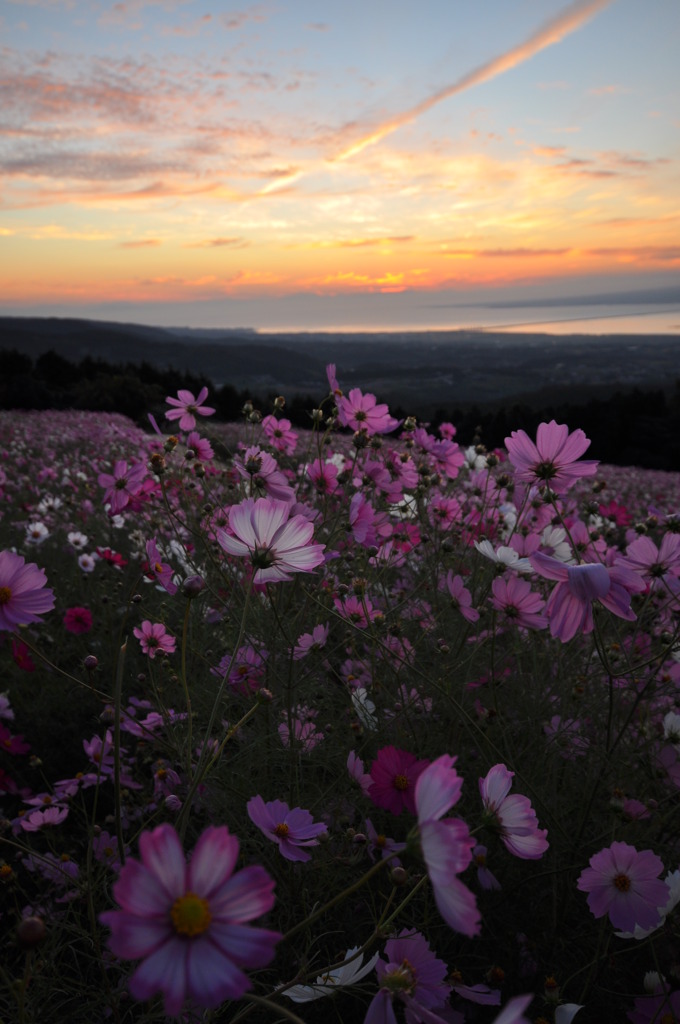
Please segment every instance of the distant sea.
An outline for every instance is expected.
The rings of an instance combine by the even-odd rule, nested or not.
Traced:
[[[410,323],[406,317],[398,323],[379,323],[371,322],[344,324],[300,324],[282,323],[275,326],[266,325],[256,329],[259,334],[302,332],[361,333],[392,333],[433,331],[482,330],[530,333],[546,333],[556,335],[586,334],[591,335],[628,334],[640,335],[673,334],[680,335],[680,308],[662,311],[621,313],[620,306],[611,312],[599,311],[595,316],[591,305],[575,312],[574,304],[562,307],[551,306],[549,310],[534,307],[492,308],[488,306],[438,310],[431,307],[416,312]]]

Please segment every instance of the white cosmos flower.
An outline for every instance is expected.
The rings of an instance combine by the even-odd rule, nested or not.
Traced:
[[[374,731],[377,729],[378,723],[375,713],[375,704],[369,698],[365,688],[359,687],[353,691],[351,696],[353,705],[359,719],[364,728]]]
[[[331,994],[339,988],[357,983],[373,970],[379,956],[378,951],[362,967],[364,956],[363,952],[356,957],[359,947],[354,947],[347,950],[344,961],[340,966],[325,974],[317,977],[316,982],[312,985],[294,985],[282,993],[296,1003],[302,1003],[312,1001]]]
[[[521,572],[534,572],[528,558],[521,558],[513,548],[502,545],[496,550],[489,540],[475,541],[475,548],[486,558],[498,565]]]

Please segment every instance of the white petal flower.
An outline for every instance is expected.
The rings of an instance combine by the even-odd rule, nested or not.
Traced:
[[[316,1000],[325,996],[330,995],[339,988],[357,983],[373,970],[379,956],[377,952],[362,967],[364,956],[363,952],[356,957],[359,947],[353,947],[347,951],[343,964],[328,973],[318,976],[314,985],[296,985],[289,988],[282,993],[296,1003],[302,1003]]]

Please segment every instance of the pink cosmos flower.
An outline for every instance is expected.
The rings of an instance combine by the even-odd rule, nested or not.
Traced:
[[[471,836],[467,825],[460,819],[442,818],[460,798],[462,782],[454,767],[456,758],[443,754],[421,772],[415,786],[415,801],[418,819],[418,830],[421,850],[433,891],[435,902],[444,920],[455,930],[471,937],[478,934],[481,928],[479,912],[474,895],[456,876],[469,866],[475,841]]]
[[[310,572],[324,561],[323,553],[325,545],[310,543],[313,536],[313,525],[301,515],[290,516],[290,504],[271,498],[261,498],[256,500],[248,499],[230,509],[229,520],[230,534],[221,528],[216,531],[218,542],[224,550],[233,555],[249,557],[255,570],[253,580],[255,584],[290,580],[290,573]]]
[[[20,822],[22,830],[33,832],[38,831],[46,826],[55,826],[62,823],[68,815],[69,811],[67,807],[52,806],[48,807],[44,810],[35,810],[22,817]]]
[[[652,590],[662,589],[664,583],[680,575],[680,534],[666,533],[663,537],[659,548],[648,536],[641,536],[627,546],[625,557],[617,559],[616,566],[623,566],[641,575],[648,583]]]
[[[547,831],[539,829],[536,815],[528,798],[517,794],[508,796],[514,774],[502,764],[497,764],[491,768],[485,777],[479,779],[479,788],[484,807],[485,823],[497,831],[506,848],[516,856],[522,859],[539,859],[548,848]]]
[[[406,1020],[412,1023],[423,1021],[433,1024],[444,1020],[434,1012],[438,1009],[449,1011],[448,1003],[451,987],[445,981],[448,970],[447,965],[435,955],[423,935],[404,928],[397,937],[386,942],[384,952],[387,960],[378,959],[376,965],[380,988],[369,1007],[363,1024],[396,1024],[397,1019],[392,1004],[396,995],[406,1007]]]
[[[343,426],[350,427],[356,431],[364,429],[369,436],[391,432],[399,425],[399,421],[390,416],[387,404],[378,404],[375,395],[368,393],[364,395],[359,388],[355,388],[350,391],[348,396],[340,395],[336,397],[338,412],[338,419]]]
[[[664,866],[659,857],[650,850],[639,852],[625,842],[613,842],[610,847],[602,850],[591,857],[588,868],[584,869],[577,882],[577,889],[588,894],[587,902],[592,913],[597,918],[608,914],[614,928],[633,933],[637,925],[642,929],[655,927],[659,921],[659,908],[666,904],[668,897],[668,886],[658,878]]]
[[[84,634],[90,631],[92,627],[92,615],[88,608],[81,607],[68,608],[64,616],[63,621],[65,629],[69,632],[76,635]]]
[[[4,724],[0,723],[0,749],[12,755],[18,755],[28,753],[31,749],[30,745],[24,740],[23,734],[12,735],[8,728]]]
[[[139,640],[143,652],[153,659],[159,651],[168,654],[174,653],[176,646],[176,640],[171,634],[167,633],[163,624],[159,623],[152,623],[148,620],[141,622],[141,627],[135,627],[132,632]]]
[[[208,416],[213,415],[216,409],[201,405],[208,396],[208,388],[203,386],[195,399],[192,392],[182,389],[178,390],[178,398],[167,397],[166,402],[170,405],[175,407],[165,413],[165,418],[172,421],[179,420],[179,429],[186,431],[193,431],[196,426],[195,415]]]
[[[242,456],[234,457],[234,466],[241,477],[251,480],[251,495],[254,486],[261,486],[270,497],[283,501],[292,503],[295,498],[295,493],[272,455],[264,451],[258,445],[245,448]]]
[[[191,431],[188,435],[186,440],[188,449],[194,452],[196,459],[200,462],[207,462],[214,458],[214,452],[210,443],[207,439],[203,438],[195,431]]]
[[[596,600],[618,617],[631,621],[637,619],[631,608],[631,595],[645,590],[645,584],[634,572],[618,563],[611,568],[599,563],[587,563],[573,566],[567,565],[548,555],[538,552],[530,556],[531,565],[541,577],[558,581],[549,598],[545,609],[550,625],[551,635],[566,643],[578,633],[586,635],[594,628],[592,603]]]
[[[635,1024],[676,1024],[680,1019],[680,990],[674,990],[664,981],[659,979],[652,994],[636,998],[633,1009],[627,1013],[628,1020]]]
[[[119,460],[114,463],[113,474],[103,473],[98,475],[98,485],[105,488],[104,503],[110,503],[110,514],[115,515],[121,512],[141,490],[147,471],[145,465],[141,463],[133,463],[129,468],[126,460]]]
[[[472,850],[473,861],[477,869],[477,878],[481,887],[486,890],[500,890],[501,886],[497,879],[487,866],[487,847],[483,845],[479,844]]]
[[[273,880],[261,866],[250,866],[233,874],[239,855],[239,841],[224,827],[208,827],[201,836],[187,865],[178,834],[172,826],[163,823],[151,832],[143,832],[139,841],[141,861],[128,858],[112,891],[121,909],[104,912],[99,919],[111,929],[110,948],[120,959],[143,959],[130,979],[129,988],[134,999],[147,1000],[159,991],[164,994],[165,1011],[168,1016],[178,1016],[188,998],[201,1007],[213,1008],[228,999],[237,1000],[252,986],[242,967],[263,967],[271,961],[280,934],[246,924],[270,910],[275,902]]]
[[[40,616],[52,610],[55,604],[54,594],[51,589],[46,589],[47,578],[44,571],[34,563],[26,563],[23,557],[10,551],[0,551],[0,630],[14,631],[17,625],[41,622]]]
[[[536,443],[532,442],[524,430],[514,431],[504,440],[511,462],[515,468],[515,480],[549,489],[558,494],[564,493],[578,478],[595,475],[598,465],[597,461],[576,462],[590,445],[590,441],[582,430],[578,429],[570,434],[567,425],[562,425],[553,420],[548,423],[542,423],[538,426]]]
[[[299,660],[305,657],[313,651],[321,649],[325,646],[329,633],[330,626],[328,622],[324,625],[320,624],[315,626],[311,634],[306,633],[299,636],[293,650],[293,656],[294,660]]]
[[[497,611],[501,612],[508,623],[527,628],[541,629],[548,625],[548,619],[541,613],[544,607],[544,602],[541,595],[531,590],[530,582],[515,576],[510,578],[497,577],[492,583],[493,596],[490,603]]]
[[[291,422],[287,419],[282,418],[280,419],[273,415],[267,415],[262,421],[262,428],[270,444],[278,451],[287,455],[293,455],[297,444],[298,434],[291,429]]]
[[[337,465],[327,460],[318,458],[307,466],[307,474],[316,490],[321,494],[333,494],[337,492],[341,489],[337,479],[339,471]]]
[[[314,823],[310,811],[300,808],[290,809],[287,803],[277,800],[265,803],[262,797],[258,795],[250,799],[246,808],[251,821],[270,839],[277,843],[281,854],[288,860],[306,862],[312,858],[302,847],[319,846],[317,836],[328,831],[324,823]]]
[[[378,852],[383,860],[393,854],[402,852],[406,847],[406,843],[396,841],[391,837],[387,836],[383,833],[378,833],[371,820],[368,818],[365,819],[366,833],[366,837],[368,841],[368,854],[372,861],[374,861]],[[392,866],[398,865],[402,862],[396,857],[392,857]]]
[[[174,572],[171,566],[163,561],[156,542],[155,538],[151,538],[145,545],[147,560],[143,567],[143,571],[148,579],[156,580],[170,595],[174,595],[177,591],[177,586],[173,581]]]
[[[419,775],[429,763],[425,760],[419,760],[412,753],[398,749],[393,746],[388,746],[379,750],[376,758],[371,767],[370,773],[372,784],[368,794],[375,805],[384,808],[397,816],[404,809],[415,814],[415,803],[414,788]]]
[[[362,759],[357,755],[355,751],[351,751],[348,755],[347,762],[347,770],[350,776],[360,787],[363,793],[367,796],[373,781],[370,775],[364,771],[364,764]]]
[[[478,621],[479,617],[479,613],[476,609],[472,607],[472,600],[470,592],[465,588],[463,580],[460,575],[454,575],[450,569],[444,582],[451,598],[452,606],[457,609],[466,620],[471,623]]]

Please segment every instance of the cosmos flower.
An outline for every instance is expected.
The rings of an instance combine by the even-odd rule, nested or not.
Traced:
[[[176,641],[174,637],[165,631],[165,626],[161,623],[152,623],[148,620],[141,622],[141,627],[135,627],[132,632],[139,640],[143,652],[153,659],[159,651],[168,654],[173,653],[176,648]]]
[[[492,767],[484,778],[479,778],[479,788],[487,824],[497,830],[503,843],[510,852],[522,859],[539,859],[548,848],[547,831],[539,829],[536,815],[528,798],[518,794],[508,795],[514,774],[501,763]]]
[[[316,978],[316,983],[309,985],[295,985],[286,989],[282,994],[298,1004],[313,1001],[326,996],[331,995],[339,989],[357,983],[372,971],[379,957],[379,953],[375,953],[364,965],[364,953],[357,955],[359,947],[352,947],[346,951],[344,962],[339,966]]]
[[[143,832],[139,841],[141,861],[128,858],[112,891],[121,909],[101,913],[100,920],[112,930],[109,945],[114,954],[123,959],[143,959],[128,983],[133,998],[144,1001],[161,991],[167,1016],[178,1016],[188,998],[201,1007],[213,1008],[228,999],[238,999],[252,986],[242,968],[266,966],[272,959],[281,934],[252,927],[247,923],[269,911],[274,903],[274,882],[261,866],[250,866],[233,874],[239,855],[239,841],[224,827],[210,827],[200,836],[188,865],[176,830],[166,823],[149,832]]]
[[[119,460],[114,463],[113,473],[101,473],[98,477],[98,485],[105,488],[104,503],[110,504],[110,515],[114,516],[121,512],[140,491],[147,473],[145,465],[140,462],[129,466],[126,460]]]
[[[229,520],[230,534],[221,528],[216,531],[218,542],[224,550],[233,555],[249,557],[255,570],[253,580],[256,584],[289,580],[291,573],[310,572],[324,561],[324,545],[309,542],[313,536],[313,525],[301,515],[290,516],[290,504],[267,497],[255,500],[247,499],[230,509]]]
[[[27,624],[41,622],[40,616],[52,610],[55,604],[54,594],[52,590],[46,588],[47,579],[44,571],[34,563],[26,563],[23,557],[10,551],[0,551],[0,630],[14,631],[19,624]]]
[[[434,1011],[447,1007],[451,987],[445,980],[448,970],[447,965],[436,957],[423,935],[418,932],[403,929],[396,938],[386,941],[384,953],[388,960],[378,959],[376,966],[380,988],[370,1005],[363,1024],[397,1024],[392,1002],[396,996],[406,1007],[406,1019],[411,1022],[426,1021],[430,1024],[442,1020]]]
[[[247,812],[251,820],[267,837],[277,843],[282,856],[291,861],[309,861],[312,857],[302,847],[318,846],[318,835],[328,831],[324,823],[314,823],[310,811],[300,808],[290,809],[287,803],[277,800],[266,802],[258,795],[250,799],[247,805]]]
[[[387,404],[378,404],[375,396],[369,393],[363,394],[359,388],[352,388],[347,396],[335,394],[338,411],[338,419],[343,426],[350,427],[356,431],[364,429],[369,436],[391,432],[399,425],[399,421],[390,416]]]
[[[588,868],[584,869],[577,882],[577,889],[588,894],[587,903],[596,919],[608,914],[611,922],[615,928],[634,933],[636,927],[643,929],[656,927],[660,920],[659,908],[666,906],[669,896],[669,886],[658,878],[663,866],[660,858],[650,850],[640,852],[625,842],[613,842],[611,846],[600,851],[591,857]]]
[[[548,423],[542,423],[538,426],[536,443],[532,442],[524,430],[514,431],[504,440],[511,464],[515,467],[515,480],[544,488],[548,487],[557,494],[563,494],[578,478],[595,475],[598,465],[597,461],[577,461],[590,445],[590,441],[582,430],[578,429],[571,433],[566,425],[558,424],[553,420]]]
[[[196,398],[189,390],[179,389],[177,398],[167,397],[165,402],[174,407],[165,413],[165,418],[172,421],[179,420],[179,429],[186,431],[193,431],[196,426],[196,415],[207,416],[213,415],[216,409],[201,405],[208,396],[208,388],[203,386]]]
[[[80,607],[73,607],[67,610],[62,621],[66,630],[74,635],[78,635],[88,633],[92,627],[92,615],[88,608]]]
[[[393,746],[388,746],[379,750],[376,758],[371,767],[370,774],[372,781],[368,794],[375,805],[386,809],[397,816],[404,808],[412,813],[416,812],[414,790],[417,779],[429,762],[423,760],[419,760],[412,753],[398,749]]]

